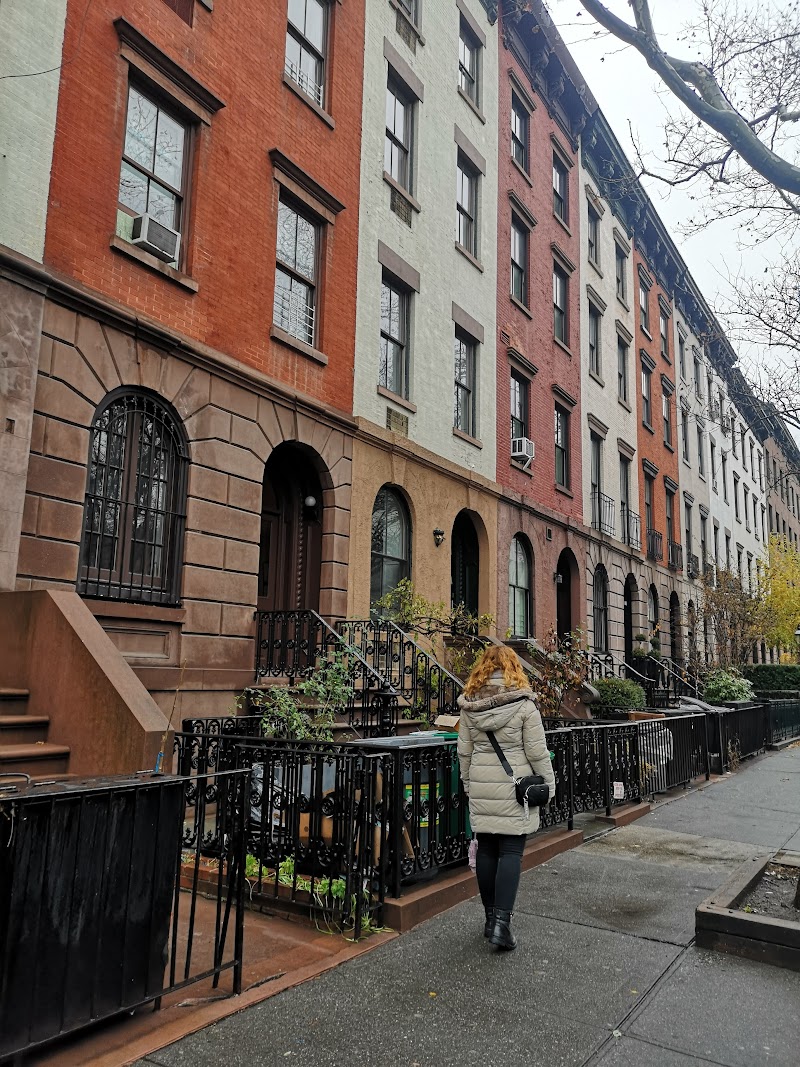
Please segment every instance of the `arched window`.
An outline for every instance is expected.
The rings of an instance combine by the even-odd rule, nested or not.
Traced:
[[[593,580],[593,614],[594,648],[596,652],[608,652],[608,578],[606,568],[601,564],[595,568]]]
[[[648,592],[648,615],[649,637],[651,641],[651,649],[660,650],[659,617],[659,604],[658,595],[655,586],[651,585]]]
[[[180,421],[166,402],[145,390],[122,389],[113,391],[99,406],[92,425],[78,584],[79,593],[118,600],[168,604],[178,603],[185,514],[188,447]]]
[[[531,555],[525,539],[519,534],[512,539],[509,558],[509,627],[513,636],[520,637],[530,637],[532,632],[531,589]]]
[[[371,533],[371,575],[370,596],[372,604],[396,587],[401,580],[410,576],[411,566],[411,522],[407,507],[401,495],[391,487],[384,486],[378,493],[373,507]]]

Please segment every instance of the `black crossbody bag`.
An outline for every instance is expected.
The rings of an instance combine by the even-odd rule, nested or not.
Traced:
[[[541,807],[547,804],[549,799],[549,786],[541,775],[533,774],[522,777],[515,776],[503,750],[492,731],[487,731],[486,734],[505,772],[514,783],[516,799],[524,808],[526,821],[529,817],[529,807]]]

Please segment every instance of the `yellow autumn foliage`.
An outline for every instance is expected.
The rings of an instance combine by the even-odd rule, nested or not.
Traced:
[[[763,575],[763,587],[765,595],[765,637],[768,645],[793,649],[796,644],[795,631],[800,623],[800,553],[784,536],[772,535],[769,542],[768,560]]]

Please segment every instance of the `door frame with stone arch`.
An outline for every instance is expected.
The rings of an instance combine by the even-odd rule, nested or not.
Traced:
[[[560,641],[580,627],[579,581],[581,573],[573,550],[565,546],[559,554],[554,579],[556,586],[556,634]]]
[[[479,615],[486,612],[489,601],[489,541],[485,524],[479,513],[469,508],[463,508],[456,515],[453,521],[450,534],[451,556],[451,605],[454,609],[458,603],[463,603],[472,614]],[[461,559],[461,574],[455,573],[459,566],[457,537],[459,537],[458,527],[469,537],[474,536],[474,546],[476,558],[474,564],[475,574],[471,579],[463,572],[463,555]],[[456,599],[460,591],[466,592],[466,597]],[[470,590],[465,588],[469,581],[471,585]]]
[[[634,574],[630,571],[625,579],[623,595],[623,623],[624,661],[630,667],[635,667],[633,653],[635,634],[639,632],[639,586]]]
[[[670,647],[670,658],[672,662],[681,665],[683,661],[683,638],[680,599],[677,591],[673,590],[669,598],[669,625]]]

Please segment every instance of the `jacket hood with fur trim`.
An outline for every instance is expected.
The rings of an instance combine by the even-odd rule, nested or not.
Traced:
[[[520,703],[528,700],[535,701],[535,693],[529,688],[510,689],[503,684],[502,675],[496,674],[481,689],[471,696],[460,695],[457,702],[463,713],[467,714],[474,726],[483,731],[496,731],[508,723],[519,710]]]

